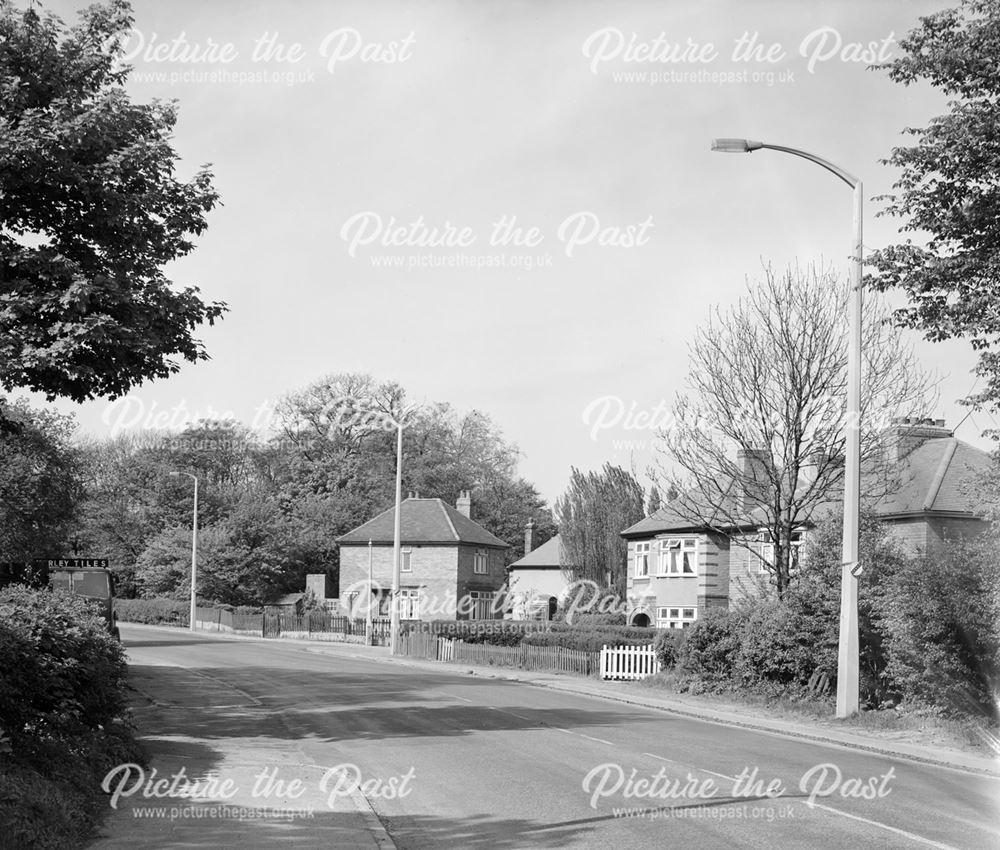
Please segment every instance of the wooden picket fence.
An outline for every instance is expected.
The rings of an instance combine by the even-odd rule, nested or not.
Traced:
[[[507,667],[526,670],[546,670],[584,675],[595,675],[599,668],[599,653],[574,650],[558,647],[533,646],[524,644],[509,647],[486,644],[475,644],[462,641],[437,637],[426,633],[415,632],[400,638],[400,654],[435,660],[489,666]]]
[[[645,646],[617,646],[611,647],[604,645],[600,653],[600,670],[602,679],[636,680],[643,679],[656,674],[660,671],[660,666],[652,644]]]

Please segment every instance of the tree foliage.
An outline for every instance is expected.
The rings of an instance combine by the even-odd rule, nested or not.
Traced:
[[[78,452],[71,443],[72,424],[68,417],[46,411],[35,411],[22,402],[9,404],[0,396],[0,560],[21,561],[58,554],[72,522],[79,497]]]
[[[960,6],[919,19],[921,24],[899,43],[904,55],[879,67],[894,81],[907,86],[924,80],[948,96],[948,111],[931,119],[926,127],[904,130],[914,143],[896,147],[884,163],[902,171],[890,194],[879,198],[887,203],[881,214],[903,218],[902,231],[921,235],[922,245],[910,240],[875,251],[868,260],[876,269],[874,284],[881,289],[897,288],[906,293],[910,304],[895,314],[902,324],[923,331],[929,339],[968,338],[980,355],[977,372],[986,382],[981,392],[966,400],[972,404],[1000,409],[1000,234],[1000,78],[1000,4],[995,0],[963,0]]]
[[[591,580],[602,588],[611,588],[622,599],[625,595],[627,544],[619,532],[644,518],[645,495],[643,489],[630,473],[609,463],[599,472],[584,473],[573,467],[568,489],[556,503],[555,513],[561,541],[574,580]]]
[[[146,379],[168,376],[179,369],[175,356],[193,362],[208,358],[192,331],[222,316],[224,304],[203,302],[194,286],[175,290],[161,268],[190,252],[218,198],[205,167],[186,183],[175,175],[177,156],[170,143],[178,112],[174,103],[133,104],[123,88],[128,69],[120,67],[123,39],[132,26],[131,7],[123,0],[88,7],[71,30],[52,14],[40,14],[32,4],[20,11],[9,0],[0,0],[0,385],[9,390],[16,386],[80,401],[98,396],[119,396]]]
[[[307,573],[328,573],[337,584],[340,558],[336,538],[393,505],[395,497],[396,421],[404,417],[403,487],[454,504],[460,491],[471,490],[474,519],[509,544],[511,561],[523,552],[524,526],[532,518],[538,544],[555,533],[551,512],[532,484],[517,475],[518,453],[484,412],[457,413],[447,404],[410,405],[401,386],[357,374],[331,375],[287,396],[278,407],[278,432],[268,438],[235,421],[199,421],[176,433],[150,432],[88,442],[82,447],[84,492],[75,531],[88,552],[111,558],[124,594],[185,598],[189,591],[193,486],[188,477],[171,477],[170,472],[187,472],[199,478],[199,596],[231,604],[258,604],[303,587]]]
[[[737,306],[725,312],[718,310],[694,335],[689,354],[688,393],[679,395],[673,408],[673,426],[661,434],[658,480],[675,494],[669,507],[685,521],[727,536],[734,545],[747,547],[760,530],[774,555],[763,559],[780,594],[788,586],[792,564],[792,539],[820,507],[842,493],[847,428],[855,423],[846,422],[847,366],[847,287],[830,272],[792,268],[779,276],[768,266],[761,282],[751,288]],[[901,338],[899,330],[882,320],[888,313],[876,300],[866,307],[863,335],[861,448],[865,488],[870,496],[882,495],[890,485],[894,470],[888,466],[879,432],[896,417],[916,417],[926,412],[930,382]]]

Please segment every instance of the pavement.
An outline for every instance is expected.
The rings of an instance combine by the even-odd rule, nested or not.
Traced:
[[[737,817],[741,798],[671,808],[670,839],[696,847],[739,846],[802,847],[808,833],[814,846],[979,848],[989,831],[978,814],[1000,777],[998,761],[954,750],[880,739],[860,731],[825,727],[687,702],[639,684],[391,656],[387,648],[300,639],[272,639],[127,624],[121,627],[129,655],[137,725],[151,756],[149,782],[185,772],[201,783],[230,781],[235,794],[123,796],[90,850],[137,848],[424,848],[451,847],[514,850],[529,847],[646,847],[662,838],[666,823],[621,815],[580,799],[580,778],[609,758],[644,771],[663,764],[732,781],[742,766],[766,760],[762,769],[783,777],[789,790],[779,810],[744,799],[747,821],[706,823],[708,814]],[[807,806],[791,789],[808,766],[835,759],[847,775],[875,775],[894,765],[901,782],[885,809],[846,799],[837,806]],[[357,763],[365,776],[398,776],[415,767],[419,792],[405,801],[357,791],[333,798],[317,790],[329,764]],[[303,777],[305,795],[286,785],[289,777]],[[260,794],[261,775],[275,778],[276,787]],[[938,805],[941,828],[925,821]]]

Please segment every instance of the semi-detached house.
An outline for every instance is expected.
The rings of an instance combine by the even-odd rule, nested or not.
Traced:
[[[770,560],[769,544],[749,512],[745,525],[719,533],[685,519],[668,505],[622,532],[628,544],[627,579],[628,623],[666,628],[682,628],[697,620],[711,606],[724,606],[767,585],[769,572],[764,563]],[[987,525],[974,514],[974,499],[966,488],[969,477],[987,468],[990,462],[988,453],[955,438],[942,420],[900,420],[884,436],[888,462],[895,470],[888,493],[874,504],[873,511],[913,553],[934,556],[960,538],[980,533]],[[825,503],[822,512],[841,510],[839,499]],[[797,556],[798,540],[793,542],[793,561]],[[801,534],[807,534],[810,523],[803,523]],[[746,545],[732,542],[738,536]]]

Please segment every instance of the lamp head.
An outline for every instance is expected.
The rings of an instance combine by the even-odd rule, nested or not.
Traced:
[[[749,153],[764,147],[762,142],[738,138],[718,138],[712,140],[711,149],[714,152]]]

